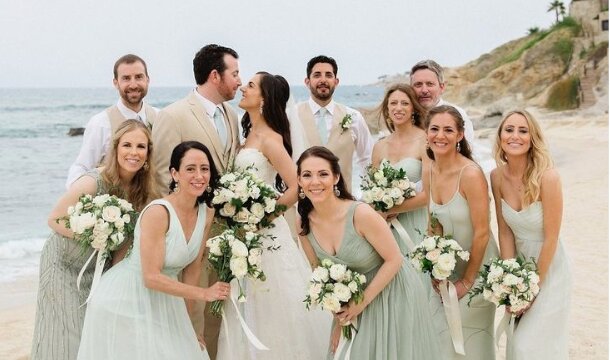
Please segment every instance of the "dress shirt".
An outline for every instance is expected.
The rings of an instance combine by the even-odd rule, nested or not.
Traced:
[[[90,119],[85,128],[82,145],[79,153],[74,163],[70,166],[66,183],[66,188],[70,187],[72,183],[85,173],[93,168],[97,167],[103,157],[107,154],[112,136],[112,131],[109,117],[105,110],[95,115]],[[144,105],[138,113],[126,107],[120,98],[116,104],[120,113],[127,119],[140,119],[146,124],[148,124]],[[158,113],[158,108],[152,108]]]
[[[364,167],[370,163],[373,144],[372,137],[365,121],[360,112],[345,105],[346,112],[352,116],[352,124],[350,128],[351,136],[356,150],[354,155],[356,164],[359,166]],[[325,107],[331,116],[326,116],[328,134],[330,134],[333,124],[333,117],[335,109],[335,103],[333,99]],[[310,97],[308,102],[312,112],[315,115],[321,107]]]
[[[195,88],[194,92],[196,96],[200,101],[204,108],[210,120],[210,122],[214,128],[218,131],[218,130],[214,122],[214,116],[216,109],[216,108],[220,109],[222,113],[224,118],[226,119],[227,117],[222,106],[222,102],[221,104],[214,104],[213,102],[199,94]],[[227,131],[228,133],[228,128]]]

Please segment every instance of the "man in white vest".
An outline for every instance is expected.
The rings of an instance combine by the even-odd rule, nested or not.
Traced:
[[[86,172],[96,167],[101,163],[109,148],[112,135],[121,123],[128,119],[136,119],[142,121],[150,127],[154,122],[158,109],[146,104],[143,100],[147,93],[149,84],[149,78],[145,61],[137,55],[128,54],[121,57],[115,62],[113,72],[114,76],[113,83],[119,94],[120,98],[116,104],[93,116],[89,121],[86,126],[80,151],[75,161],[70,167],[66,183],[66,189],[77,179]]]
[[[373,141],[367,125],[361,113],[354,109],[338,103],[333,100],[333,94],[339,82],[337,75],[338,67],[336,61],[330,57],[322,55],[312,58],[307,65],[307,76],[304,83],[310,90],[310,100],[298,104],[299,117],[302,123],[307,142],[310,146],[319,145],[325,146],[339,158],[341,170],[348,189],[352,188],[352,164],[356,164],[359,168],[363,168],[370,163]]]
[[[460,107],[445,101],[440,97],[445,89],[445,84],[443,70],[441,66],[436,62],[432,60],[422,60],[414,65],[411,70],[410,77],[411,86],[414,88],[420,104],[429,110],[436,106],[445,105],[453,106],[461,115],[464,121],[465,129],[465,136],[472,149],[474,142],[474,131],[472,122],[465,111]]]
[[[239,142],[237,113],[228,102],[234,98],[241,84],[239,73],[238,55],[233,49],[213,44],[205,46],[198,51],[193,60],[193,69],[196,86],[186,97],[171,104],[160,111],[158,118],[153,127],[152,135],[156,168],[161,182],[160,193],[168,194],[170,179],[169,166],[171,154],[175,146],[182,142],[194,140],[202,143],[209,149],[218,172],[225,173],[236,153]],[[204,311],[205,303],[197,301],[189,313],[197,335],[204,338],[211,359],[216,357],[218,335],[220,326],[220,319],[211,315],[209,311]],[[216,282],[216,273],[208,273],[208,262],[205,258],[199,285],[206,287]]]

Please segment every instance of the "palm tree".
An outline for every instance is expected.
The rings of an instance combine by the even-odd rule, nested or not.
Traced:
[[[560,22],[559,21],[559,15],[561,14],[565,14],[565,8],[563,2],[558,0],[553,0],[550,4],[548,9],[547,12],[555,11],[556,17],[556,23]]]

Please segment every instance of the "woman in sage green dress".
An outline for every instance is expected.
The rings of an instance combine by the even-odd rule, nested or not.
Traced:
[[[428,111],[418,102],[414,89],[406,84],[395,84],[387,90],[379,109],[391,134],[375,143],[372,154],[372,165],[377,168],[383,159],[388,160],[394,167],[404,169],[410,181],[416,183],[420,182],[422,175],[422,168],[427,168],[428,159],[425,152],[426,135],[422,125]],[[427,230],[427,195],[423,192],[418,192],[416,196],[405,200],[402,204],[395,206],[387,211],[388,220],[396,215],[399,224],[392,224],[392,231],[404,256],[413,249],[409,248],[420,243]],[[401,229],[407,232],[409,239],[405,239]],[[397,230],[396,226],[403,227]]]
[[[80,291],[77,287],[77,276],[94,249],[86,249],[73,240],[73,232],[64,226],[64,222],[55,220],[66,215],[68,207],[74,205],[82,194],[89,194],[93,196],[104,194],[116,195],[129,201],[137,211],[141,210],[147,202],[157,197],[155,184],[150,159],[152,154],[150,130],[141,122],[136,120],[126,120],[117,130],[112,139],[111,148],[103,167],[90,171],[74,182],[69,189],[59,200],[49,215],[48,224],[53,231],[43,247],[40,260],[40,275],[35,323],[31,354],[31,359],[68,360],[76,359],[80,341],[86,306],[82,306],[88,297],[92,283],[95,261],[91,262],[84,273],[80,282]],[[116,263],[123,258],[128,248],[128,243],[113,254],[112,263]]]
[[[339,342],[341,324],[354,321],[358,330],[352,338],[351,347],[345,346],[335,358],[344,359],[419,359],[440,359],[439,344],[432,322],[428,301],[422,284],[414,270],[404,259],[383,218],[367,205],[356,202],[347,190],[339,169],[338,158],[326,148],[317,146],[305,151],[297,162],[300,189],[298,210],[301,217],[300,236],[304,250],[312,266],[317,266],[319,259],[329,259],[334,262],[343,264],[352,270],[364,274],[367,280],[363,301],[358,304],[351,302],[337,313],[331,336],[331,347],[328,358],[333,358]]]
[[[428,176],[424,176],[424,188],[429,195],[430,231],[440,235],[450,235],[466,250],[471,253],[468,261],[458,260],[453,274],[449,279],[455,286],[459,303],[462,339],[456,333],[452,334],[443,311],[435,313],[435,322],[440,333],[441,346],[447,359],[495,360],[494,327],[495,306],[478,295],[469,302],[468,292],[473,285],[483,264],[493,257],[498,256],[498,249],[489,226],[489,200],[487,182],[481,169],[472,159],[469,145],[464,136],[464,122],[460,114],[454,107],[442,105],[431,109],[428,114],[427,125],[428,154],[432,161]],[[459,355],[457,344],[464,344],[465,355]],[[436,302],[438,309],[443,307],[437,294]],[[437,291],[439,284],[435,281]],[[459,324],[454,322],[457,329]]]
[[[496,207],[499,239],[502,259],[514,258],[519,255],[536,260],[540,283],[540,291],[531,306],[520,313],[513,335],[508,338],[506,359],[511,360],[555,360],[568,359],[569,330],[568,321],[571,290],[571,278],[567,254],[559,238],[563,206],[563,200],[559,174],[555,169],[539,125],[533,116],[525,111],[512,111],[505,116],[498,129],[494,154],[498,166],[490,175]]]

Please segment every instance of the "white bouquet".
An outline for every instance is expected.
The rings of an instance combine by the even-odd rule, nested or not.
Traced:
[[[361,187],[363,201],[373,206],[376,211],[386,211],[395,206],[402,204],[403,201],[416,195],[415,184],[409,181],[404,169],[400,168],[394,168],[387,159],[383,159],[380,164],[379,169],[369,165],[366,170],[366,174],[362,176]]]
[[[228,283],[237,278],[239,289],[239,294],[238,301],[245,302],[246,298],[241,287],[240,281],[246,276],[263,281],[267,280],[261,268],[262,244],[263,235],[248,231],[238,237],[236,230],[228,229],[219,235],[209,239],[206,244],[209,249],[208,259],[212,267],[218,274],[219,280]],[[217,300],[211,304],[211,313],[219,317],[222,313],[223,301]]]
[[[520,256],[516,258],[508,259],[493,258],[489,263],[484,265],[482,270],[480,271],[476,286],[471,289],[470,294],[470,300],[478,294],[482,294],[485,300],[493,303],[497,306],[503,305],[510,306],[510,310],[514,314],[518,313],[529,306],[539,292],[539,277],[536,271],[536,265],[533,258],[528,262],[524,257]]]
[[[276,202],[278,195],[274,188],[267,184],[248,168],[244,170],[237,170],[228,172],[221,176],[218,187],[214,190],[214,195],[212,203],[216,210],[216,216],[223,221],[227,227],[231,227],[238,226],[242,227],[247,231],[254,231],[272,226],[271,222],[272,216],[276,216],[285,210],[285,206],[277,205]]]
[[[67,211],[68,215],[59,219],[64,221],[67,228],[71,229],[74,234],[74,239],[86,247],[90,246],[101,253],[103,258],[109,257],[112,251],[118,249],[125,240],[132,238],[135,226],[135,221],[138,215],[131,204],[125,200],[112,195],[105,194],[94,197],[88,194],[83,194],[74,206],[70,206]]]
[[[454,271],[458,258],[468,262],[469,258],[469,252],[462,249],[458,242],[453,239],[449,236],[444,237],[436,235],[432,236],[425,236],[422,242],[416,246],[409,255],[411,263],[415,269],[421,272],[428,272],[434,279],[441,280],[446,280]]]
[[[361,302],[364,297],[364,286],[367,280],[365,276],[349,269],[344,264],[336,264],[328,259],[323,259],[320,264],[313,272],[309,283],[308,294],[304,301],[307,309],[313,308],[318,305],[323,309],[335,313],[339,312],[342,306],[353,300],[356,304]],[[342,329],[343,336],[348,339],[351,339],[352,331],[351,333],[352,324],[345,324]]]

